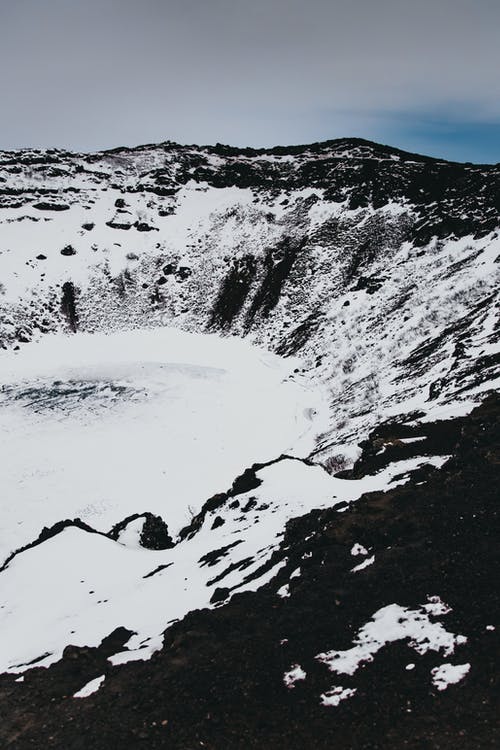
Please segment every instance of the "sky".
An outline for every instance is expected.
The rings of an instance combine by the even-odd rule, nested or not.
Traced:
[[[14,0],[0,0],[0,149],[27,147],[58,147],[84,151],[168,140],[186,143],[264,146],[295,144],[342,137],[362,137],[420,153],[461,161],[500,162],[500,0]]]

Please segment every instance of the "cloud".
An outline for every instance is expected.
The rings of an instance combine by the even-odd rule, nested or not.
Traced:
[[[1,146],[56,145],[85,149],[165,139],[193,142],[221,141],[259,145],[315,140],[352,134],[345,128],[363,129],[367,138],[387,121],[389,134],[404,112],[411,118],[439,110],[454,114],[451,120],[467,123],[500,123],[500,46],[498,42],[500,4],[495,0],[307,0],[96,0],[21,0],[0,6],[0,99],[2,106]]]

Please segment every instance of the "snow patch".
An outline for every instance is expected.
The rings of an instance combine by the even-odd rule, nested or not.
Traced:
[[[449,663],[445,663],[431,670],[433,685],[440,691],[445,690],[449,685],[456,684],[462,680],[467,675],[470,670],[471,664],[467,663],[459,665],[453,665]]]
[[[126,527],[120,532],[117,538],[117,541],[124,546],[137,549],[143,547],[140,543],[140,537],[144,526],[145,520],[144,516],[128,523]]]
[[[354,556],[364,555],[368,555],[368,550],[362,545],[358,543],[355,543],[351,549],[351,555]]]
[[[448,632],[441,623],[433,623],[429,618],[429,614],[425,609],[425,605],[418,609],[412,610],[396,604],[391,604],[377,611],[369,622],[358,631],[353,648],[345,650],[333,650],[318,654],[315,658],[335,673],[353,675],[362,664],[373,661],[374,655],[388,644],[402,640],[409,640],[408,645],[421,655],[431,650],[443,653],[448,656],[454,652],[456,646],[462,645],[467,641],[466,637]],[[439,614],[446,614],[441,609]]]
[[[375,555],[373,555],[357,565],[351,569],[351,572],[358,572],[373,564],[375,560]]]
[[[305,680],[306,676],[306,672],[302,669],[300,665],[294,664],[289,671],[284,674],[283,680],[287,688],[291,689],[295,687],[296,682]]]
[[[288,584],[284,585],[278,589],[277,594],[279,596],[282,598],[288,598],[290,597],[290,593]]]
[[[337,707],[340,703],[342,701],[352,697],[357,692],[356,688],[344,688],[340,686],[335,686],[320,696],[321,704],[325,706]]]
[[[98,691],[104,682],[105,678],[105,675],[100,675],[102,676],[97,677],[90,681],[83,687],[77,692],[72,696],[75,698],[85,698]]]

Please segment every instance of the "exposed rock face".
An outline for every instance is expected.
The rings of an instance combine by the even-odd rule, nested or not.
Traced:
[[[78,325],[78,316],[76,306],[76,297],[74,285],[70,282],[65,282],[62,287],[62,291],[61,308],[63,313],[66,317],[70,328],[73,332],[76,332]]]
[[[137,513],[124,519],[111,530],[108,535],[112,539],[119,540],[121,534],[127,527],[130,523],[138,520],[142,521],[140,531],[138,535],[139,543],[143,548],[151,550],[163,550],[168,549],[174,546],[173,540],[169,533],[167,525],[162,518],[149,512],[139,514]]]
[[[156,550],[160,550],[167,549],[174,546],[173,541],[169,533],[167,524],[158,516],[148,513],[145,518],[145,522],[141,532],[140,541],[142,546],[147,549]]]

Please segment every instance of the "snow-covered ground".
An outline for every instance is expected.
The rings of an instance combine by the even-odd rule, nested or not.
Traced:
[[[148,511],[163,517],[174,535],[212,494],[228,489],[235,477],[254,462],[262,462],[296,450],[306,455],[314,444],[313,415],[322,410],[318,393],[287,378],[295,363],[266,353],[240,340],[183,333],[169,329],[109,334],[53,335],[20,351],[3,354],[0,378],[0,451],[2,456],[1,483],[2,489],[0,559],[37,537],[42,528],[61,520],[79,518],[105,533],[129,515]]]
[[[250,464],[288,456],[257,471],[259,485],[208,513],[198,531],[169,550],[151,551],[138,545],[141,522],[132,520],[116,540],[72,526],[15,556],[0,574],[0,670],[24,671],[31,661],[45,666],[59,659],[66,644],[95,645],[121,625],[137,633],[111,663],[149,657],[162,644],[162,630],[194,608],[209,606],[216,587],[233,591],[254,590],[273,578],[284,563],[268,564],[281,539],[286,521],[305,512],[355,500],[364,492],[403,482],[425,460],[416,458],[395,463],[375,476],[354,481],[335,479],[322,468],[299,460],[311,451],[325,412],[322,393],[289,375],[296,362],[268,354],[240,340],[161,329],[96,335],[54,336],[3,356],[0,403],[3,499],[1,514],[3,559],[14,549],[35,540],[43,527],[77,516],[102,533],[131,514],[149,511],[161,516],[176,534],[211,494],[226,490]],[[439,465],[445,458],[425,459]]]

